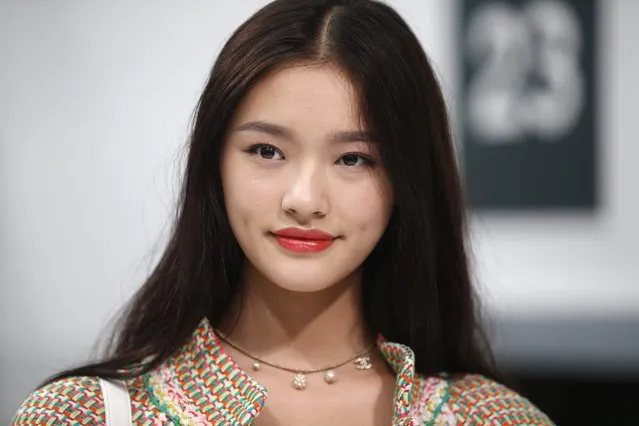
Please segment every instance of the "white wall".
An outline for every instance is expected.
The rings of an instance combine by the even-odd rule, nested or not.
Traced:
[[[264,2],[260,0],[245,0],[233,2],[191,1],[98,2],[33,0],[29,2],[0,2],[0,308],[0,423],[6,424],[22,399],[44,376],[84,359],[106,321],[139,285],[162,246],[162,230],[171,212],[179,172],[179,151],[186,138],[188,122],[202,84],[223,41],[239,23]],[[486,216],[473,219],[473,242],[477,259],[477,279],[483,283],[487,304],[502,320],[639,318],[639,265],[635,243],[639,238],[639,199],[637,195],[639,146],[635,141],[639,126],[635,118],[639,56],[633,41],[639,34],[636,23],[639,18],[639,2],[632,0],[607,0],[601,8],[602,42],[601,132],[604,206],[595,216],[550,215]],[[436,62],[450,100],[455,103],[457,70],[454,63],[454,5],[450,0],[389,0],[407,18]]]
[[[639,172],[635,164],[639,156],[639,125],[636,114],[636,105],[639,89],[636,77],[639,73],[639,51],[634,41],[639,35],[636,23],[639,16],[639,2],[629,0],[599,1],[601,32],[599,71],[601,87],[598,108],[601,114],[600,148],[601,156],[603,206],[595,216],[554,215],[511,217],[489,217],[477,221],[477,246],[483,281],[489,283],[496,298],[492,306],[509,315],[610,317],[615,316],[639,316],[639,252],[636,246],[639,239]]]

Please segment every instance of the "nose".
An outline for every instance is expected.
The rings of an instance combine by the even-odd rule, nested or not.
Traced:
[[[326,216],[329,212],[329,201],[327,195],[327,178],[325,172],[318,166],[309,165],[299,168],[291,178],[282,198],[282,209],[288,214],[292,216],[298,221],[304,223],[308,222],[315,218],[320,218]]]

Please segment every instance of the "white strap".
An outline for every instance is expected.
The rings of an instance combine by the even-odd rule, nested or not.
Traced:
[[[132,426],[131,408],[129,394],[125,382],[119,380],[105,379],[100,378],[99,381],[103,396],[107,426]]]

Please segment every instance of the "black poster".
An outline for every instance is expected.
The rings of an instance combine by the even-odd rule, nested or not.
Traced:
[[[462,0],[461,33],[462,71],[463,174],[470,207],[477,209],[503,209],[594,208],[597,200],[597,189],[596,42],[596,0]]]

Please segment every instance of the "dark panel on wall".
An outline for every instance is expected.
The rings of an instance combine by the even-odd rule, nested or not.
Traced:
[[[479,209],[521,209],[558,208],[593,209],[597,203],[597,177],[596,44],[596,1],[589,0],[461,0],[461,19],[462,102],[463,174],[471,208]]]

